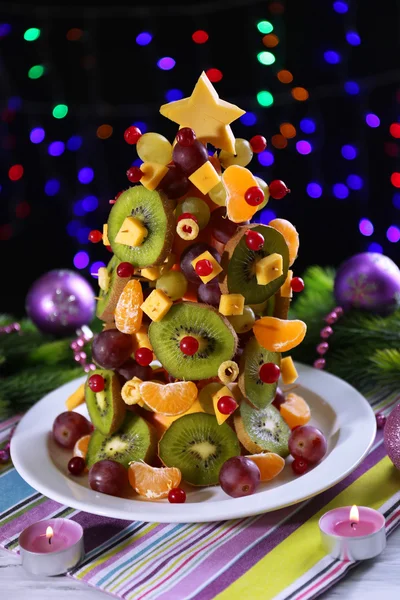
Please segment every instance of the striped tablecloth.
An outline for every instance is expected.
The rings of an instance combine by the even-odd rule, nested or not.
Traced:
[[[320,544],[318,521],[322,514],[334,507],[352,504],[365,505],[378,509],[385,515],[388,535],[400,523],[400,476],[386,456],[382,440],[382,432],[378,431],[374,445],[364,462],[346,479],[313,499],[275,512],[243,519],[205,524],[154,524],[116,520],[87,514],[61,505],[42,496],[25,483],[10,465],[0,472],[0,547],[18,553],[18,535],[31,522],[50,517],[65,516],[78,522],[84,527],[86,556],[82,564],[67,575],[119,598],[130,600],[242,600],[247,597],[256,600],[304,600],[316,597],[340,579],[357,564],[338,561],[325,555]],[[374,402],[374,409],[387,414],[400,398]],[[0,424],[0,440],[6,438],[18,418]]]

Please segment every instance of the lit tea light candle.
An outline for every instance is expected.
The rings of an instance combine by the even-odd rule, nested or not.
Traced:
[[[341,507],[327,512],[320,519],[319,524],[323,546],[332,557],[348,561],[354,561],[368,559],[380,554],[386,546],[385,520],[382,514],[375,510],[367,507],[359,507],[355,506],[349,507]]]

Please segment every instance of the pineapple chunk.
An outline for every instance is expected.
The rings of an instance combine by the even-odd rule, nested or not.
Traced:
[[[106,292],[108,291],[110,282],[110,277],[108,271],[106,267],[100,267],[98,271],[98,282],[100,289]]]
[[[110,244],[108,237],[108,225],[107,223],[103,225],[103,239],[102,237],[103,243],[104,245],[109,246]]]
[[[226,316],[243,315],[244,305],[245,299],[243,295],[239,294],[222,294],[220,298],[219,311],[222,315]]]
[[[160,289],[154,289],[144,302],[142,303],[141,308],[153,321],[161,321],[162,319],[167,313],[173,304],[172,300]]]
[[[142,325],[140,329],[136,332],[132,334],[133,344],[133,354],[139,348],[144,347],[153,350],[152,346],[149,339],[147,331],[147,326]]]
[[[168,167],[162,165],[155,162],[143,162],[140,167],[141,171],[143,172],[143,176],[141,177],[140,182],[145,188],[152,191],[155,190],[158,185],[168,172]]]
[[[148,233],[142,222],[138,219],[130,216],[131,217],[126,217],[115,239],[115,242],[134,247],[140,246],[143,242]]]
[[[195,270],[196,263],[203,259],[209,260],[213,267],[213,271],[209,275],[205,276],[199,276],[203,283],[207,283],[216,277],[223,270],[219,264],[211,254],[209,251],[205,251],[197,257],[190,263]]]
[[[266,285],[282,275],[283,273],[283,260],[281,255],[277,253],[274,253],[270,255],[263,258],[256,263],[256,273],[257,283],[260,285]]]
[[[285,385],[294,383],[298,379],[298,374],[292,359],[289,355],[288,357],[282,358],[280,366],[282,380]]]
[[[205,195],[219,183],[220,183],[221,179],[219,175],[215,169],[212,163],[208,160],[189,177],[189,179],[201,193]]]
[[[216,392],[212,397],[214,410],[218,424],[220,425],[226,421],[230,415],[229,414],[225,415],[218,410],[218,402],[221,397],[226,396],[234,397],[231,391],[227,386],[224,386]]]
[[[145,405],[141,398],[140,391],[140,385],[143,381],[137,377],[133,377],[133,379],[127,381],[124,385],[121,390],[121,394],[122,398],[127,405],[131,405],[138,404],[141,406]]]
[[[68,411],[72,411],[73,410],[80,405],[84,403],[85,399],[85,384],[81,384],[78,388],[74,393],[70,395],[66,401],[66,407]]]
[[[289,269],[287,277],[280,289],[280,293],[281,297],[288,298],[292,298],[293,294],[293,291],[291,287],[291,282],[293,275],[293,271]]]

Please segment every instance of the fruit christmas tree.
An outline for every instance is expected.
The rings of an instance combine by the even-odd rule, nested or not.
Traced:
[[[289,191],[281,180],[268,184],[246,169],[254,154],[266,149],[266,139],[258,134],[249,141],[235,138],[229,124],[245,112],[220,98],[203,72],[190,97],[161,106],[160,113],[179,125],[173,144],[159,133],[142,133],[134,126],[125,131],[125,141],[135,146],[142,166],[129,168],[127,178],[134,185],[116,196],[103,232],[103,241],[114,253],[107,267],[99,270],[99,296],[96,314],[105,326],[92,343],[92,357],[98,368],[88,374],[87,382],[66,403],[70,410],[85,400],[95,432],[78,443],[77,455],[87,461],[92,488],[114,494],[103,482],[129,470],[129,480],[136,491],[149,498],[164,497],[182,481],[194,485],[220,485],[233,496],[252,492],[254,485],[230,490],[232,477],[267,480],[279,473],[289,452],[290,429],[307,424],[311,414],[305,401],[296,393],[283,394],[276,386],[293,384],[298,374],[288,352],[304,340],[306,325],[300,320],[288,320],[288,311],[293,292],[301,291],[303,283],[291,269],[298,253],[299,239],[295,227],[287,220],[275,219],[267,225],[249,223],[256,213],[266,205],[270,197],[280,201]],[[79,436],[75,430],[72,434],[61,418],[54,430],[56,440],[71,448]]]

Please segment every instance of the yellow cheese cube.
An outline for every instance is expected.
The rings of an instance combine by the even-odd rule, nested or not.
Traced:
[[[138,332],[132,333],[133,345],[133,353],[135,353],[138,348],[144,347],[153,350],[152,346],[149,339],[147,331],[147,326],[142,325]]]
[[[102,240],[104,245],[109,246],[110,244],[108,237],[108,224],[104,224],[103,227],[103,236]]]
[[[155,190],[158,185],[168,172],[168,167],[154,162],[143,162],[140,167],[141,171],[143,172],[143,176],[141,177],[140,182],[145,188],[152,191]]]
[[[115,239],[115,242],[129,246],[136,247],[140,246],[143,242],[148,233],[142,222],[138,219],[134,217],[130,216],[125,218],[123,223]]]
[[[216,186],[220,183],[221,179],[219,175],[210,161],[207,161],[191,175],[189,176],[189,180],[199,189],[201,193],[205,195]]]
[[[282,358],[280,366],[282,380],[285,385],[294,383],[298,379],[298,374],[292,359],[289,355],[288,357]]]
[[[212,264],[213,270],[209,275],[205,276],[199,276],[203,283],[207,283],[213,279],[223,270],[219,264],[211,254],[209,251],[205,251],[191,262],[192,267],[195,269],[196,264],[201,260],[208,260]]]
[[[137,271],[140,276],[144,277],[149,280],[152,281],[156,280],[160,275],[161,268],[159,267],[147,267],[149,268],[138,269]]]
[[[243,295],[239,294],[222,294],[220,298],[219,311],[222,315],[226,316],[243,315],[244,305],[245,299]]]
[[[164,316],[166,315],[173,303],[171,299],[160,289],[154,289],[144,302],[142,303],[141,308],[153,321],[161,321]]]
[[[221,413],[218,409],[218,402],[220,398],[224,396],[228,396],[234,398],[234,397],[230,389],[226,386],[224,386],[215,393],[212,397],[214,410],[218,424],[220,425],[226,421],[230,415]]]
[[[291,282],[293,275],[293,271],[289,269],[287,277],[280,289],[280,293],[281,297],[288,298],[292,298],[293,294],[293,291],[291,287]]]
[[[256,273],[257,283],[260,285],[266,285],[282,275],[283,273],[283,263],[282,254],[274,253],[270,255],[263,258],[256,263]]]
[[[68,411],[72,411],[73,410],[80,405],[84,403],[85,399],[85,384],[83,383],[84,384],[80,385],[76,391],[68,397],[65,404]]]

